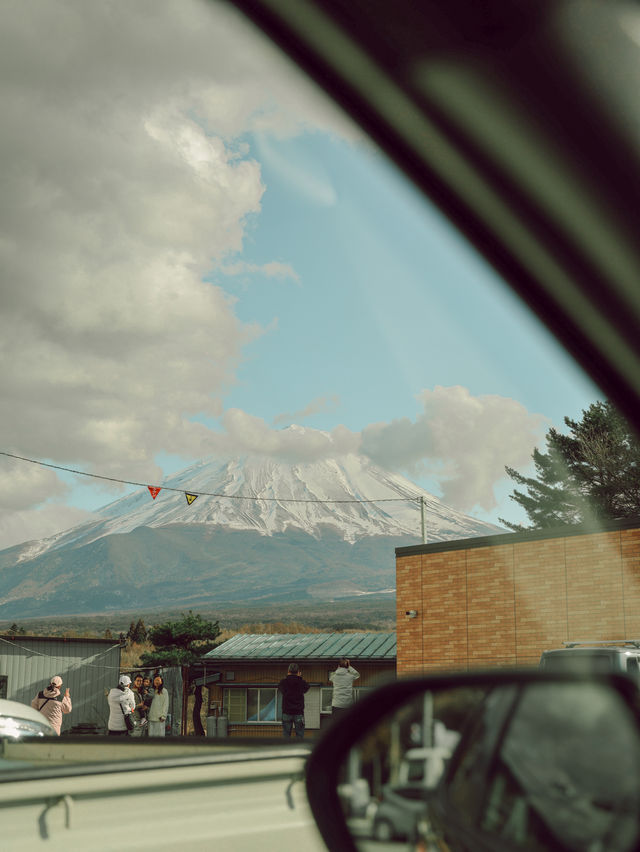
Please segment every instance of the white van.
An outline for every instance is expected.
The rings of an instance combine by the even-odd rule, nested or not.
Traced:
[[[546,671],[569,671],[581,673],[622,673],[630,675],[640,684],[640,640],[579,640],[564,643],[562,648],[542,651],[539,667]]]

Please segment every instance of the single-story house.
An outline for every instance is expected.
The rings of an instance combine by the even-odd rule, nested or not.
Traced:
[[[298,662],[303,677],[311,686],[305,697],[306,736],[313,736],[330,721],[332,689],[328,676],[341,658],[346,657],[361,675],[354,685],[355,700],[374,687],[396,677],[396,636],[394,632],[372,633],[237,634],[204,656],[201,662],[201,676],[196,683],[209,689],[209,714],[226,717],[228,736],[281,736],[281,696],[277,689],[279,681],[286,676],[289,663]]]
[[[0,636],[0,698],[5,698],[29,705],[38,692],[50,683],[51,676],[58,675],[63,679],[62,691],[69,687],[72,703],[72,712],[63,716],[62,733],[75,729],[82,728],[103,733],[106,729],[108,710],[105,693],[117,683],[120,667],[121,645],[112,639],[48,637],[6,634]]]

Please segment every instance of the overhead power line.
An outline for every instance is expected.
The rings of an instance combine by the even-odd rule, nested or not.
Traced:
[[[241,495],[199,491],[186,487],[179,488],[163,485],[160,489],[183,494],[188,491],[191,495],[240,500],[257,500],[282,503],[328,503],[332,504],[353,503],[412,502],[422,502],[422,495],[407,495],[402,497],[369,499],[360,498],[338,499],[268,497],[257,495]],[[54,464],[14,454],[4,451],[0,451],[0,455],[39,466],[58,470],[80,476],[144,488],[150,488],[149,483],[145,483],[111,477]]]

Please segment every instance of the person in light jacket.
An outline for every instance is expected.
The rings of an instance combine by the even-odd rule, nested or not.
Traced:
[[[161,737],[165,736],[165,729],[169,706],[169,698],[168,693],[164,686],[163,679],[160,675],[156,675],[153,680],[153,685],[154,691],[148,715],[149,725],[149,737]]]
[[[60,698],[60,688],[63,682],[61,677],[57,675],[51,678],[50,684],[37,694],[37,696],[31,701],[31,706],[42,714],[60,736],[62,721],[62,715],[70,713],[72,709],[69,689],[67,688],[63,698]]]
[[[117,687],[111,689],[107,697],[109,707],[108,732],[108,736],[126,736],[130,729],[124,716],[129,716],[131,730],[135,727],[133,716],[133,712],[136,704],[133,692],[130,688],[131,678],[127,675],[121,675],[119,679],[119,683]]]
[[[342,658],[339,662],[336,670],[329,675],[329,681],[333,684],[332,701],[332,717],[334,720],[344,713],[353,702],[353,683],[359,676],[359,672],[351,666],[348,659]]]

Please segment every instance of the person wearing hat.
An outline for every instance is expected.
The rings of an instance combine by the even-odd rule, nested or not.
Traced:
[[[135,726],[132,714],[136,705],[134,694],[130,688],[131,678],[127,675],[120,675],[118,686],[111,689],[108,694],[107,699],[109,707],[108,736],[126,736]],[[126,721],[129,716],[129,725]]]
[[[63,683],[62,678],[56,675],[52,677],[48,686],[38,693],[31,703],[32,707],[42,713],[58,735],[60,735],[62,722],[62,716],[71,712],[72,708],[69,689],[67,688],[62,699],[60,696],[60,689]]]

